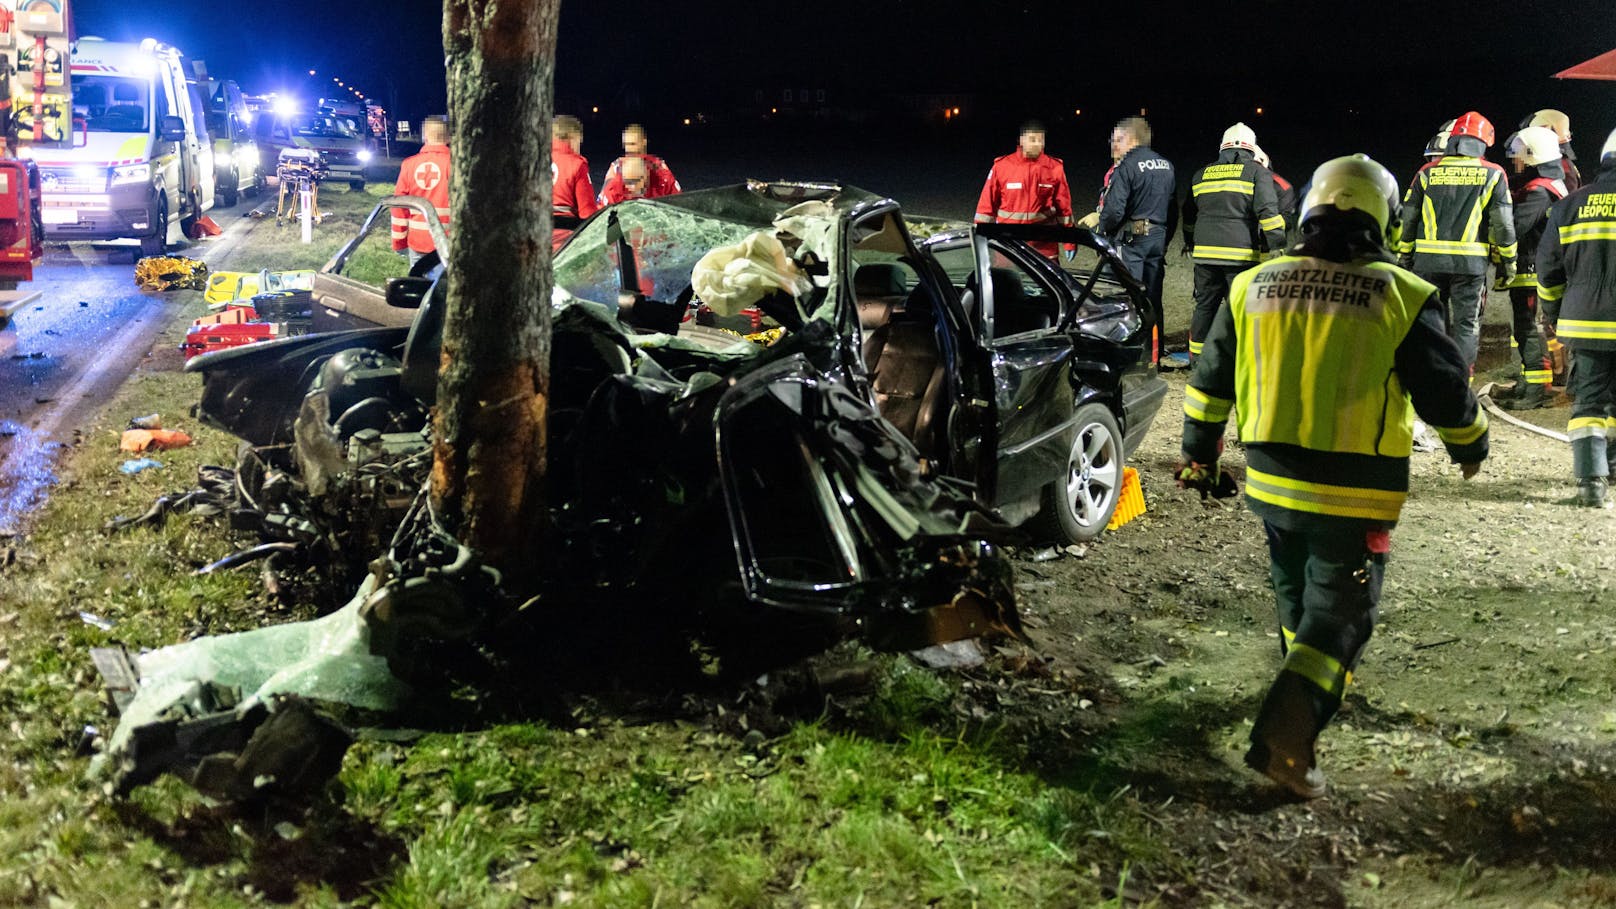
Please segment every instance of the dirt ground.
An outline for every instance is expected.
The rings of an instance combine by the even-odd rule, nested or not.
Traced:
[[[1170,481],[1178,453],[1184,372],[1177,372],[1163,413],[1136,457],[1149,512],[1075,557],[1019,563],[1023,615],[1063,694],[1046,698],[1020,690],[1029,724],[1048,738],[1045,773],[1127,781],[1152,810],[1193,881],[1153,879],[1149,869],[1135,869],[1126,895],[1176,905],[1414,906],[1479,905],[1512,906],[1616,905],[1616,780],[1612,774],[1616,711],[1611,669],[1616,626],[1611,580],[1616,565],[1616,512],[1573,508],[1568,446],[1494,420],[1491,456],[1478,477],[1466,483],[1443,452],[1414,454],[1411,497],[1393,537],[1381,619],[1338,718],[1320,740],[1320,760],[1332,794],[1312,804],[1292,804],[1240,763],[1252,717],[1280,659],[1262,525],[1237,501],[1205,504]],[[1510,350],[1501,325],[1487,332],[1481,372],[1502,373]],[[1530,412],[1530,419],[1564,432],[1567,407]],[[1232,445],[1224,461],[1243,480],[1243,453]]]

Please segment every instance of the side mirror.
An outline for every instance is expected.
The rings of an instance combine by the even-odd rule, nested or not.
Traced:
[[[418,309],[434,284],[434,279],[410,276],[389,278],[385,285],[385,301],[391,308]]]
[[[183,118],[176,116],[165,116],[160,120],[159,138],[164,141],[183,141],[186,136],[186,130]]]

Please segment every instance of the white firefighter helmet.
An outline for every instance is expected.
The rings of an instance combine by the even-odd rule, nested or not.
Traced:
[[[1259,146],[1253,148],[1254,161],[1258,164],[1266,169],[1271,169],[1271,160],[1266,152]]]
[[[1521,158],[1527,166],[1534,166],[1558,160],[1562,158],[1558,138],[1552,129],[1542,126],[1530,126],[1522,129],[1512,136],[1506,149],[1506,154],[1512,158]]]
[[[1254,131],[1242,122],[1237,122],[1224,131],[1219,148],[1220,150],[1224,150],[1233,148],[1254,151],[1257,147],[1257,141]]]
[[[1446,154],[1446,148],[1455,120],[1450,119],[1444,123],[1428,142],[1424,152],[1424,157],[1440,157]]]
[[[1568,115],[1558,110],[1550,109],[1543,109],[1534,113],[1527,125],[1531,127],[1545,127],[1551,130],[1557,137],[1557,143],[1569,142],[1571,138],[1570,121]]]
[[[1388,170],[1362,153],[1328,160],[1313,173],[1309,191],[1302,204],[1302,224],[1330,208],[1363,211],[1373,218],[1385,234],[1394,224],[1398,186],[1396,180]]]
[[[1613,130],[1606,140],[1601,150],[1601,163],[1609,162],[1616,159],[1616,130]]]

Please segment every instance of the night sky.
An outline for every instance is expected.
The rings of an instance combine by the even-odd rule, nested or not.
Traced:
[[[716,0],[694,3],[617,0],[563,5],[557,91],[559,108],[603,106],[602,116],[672,122],[750,89],[799,84],[859,100],[890,92],[965,92],[980,98],[971,123],[1000,135],[1028,115],[1050,121],[1052,145],[1094,142],[1117,117],[1149,107],[1160,136],[1179,127],[1202,145],[1203,134],[1240,117],[1282,143],[1323,143],[1344,132],[1368,147],[1421,145],[1438,121],[1475,107],[1493,118],[1502,140],[1522,115],[1540,107],[1560,107],[1572,115],[1579,152],[1589,159],[1616,122],[1616,84],[1554,81],[1551,74],[1616,46],[1616,20],[1610,0],[1436,4],[1267,0],[1241,3],[1135,2],[1091,3],[1057,0],[989,4],[956,0],[839,0],[786,4]],[[221,2],[217,0],[75,0],[78,32],[116,39],[159,37],[255,92],[283,89],[310,94],[307,69],[357,85],[407,120],[444,109],[440,4],[431,0]]]

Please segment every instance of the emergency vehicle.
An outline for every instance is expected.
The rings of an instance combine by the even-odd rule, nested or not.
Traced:
[[[43,255],[40,171],[34,163],[18,157],[18,139],[25,136],[41,147],[71,144],[71,85],[69,74],[72,26],[71,11],[64,0],[0,0],[0,215],[0,326],[8,322],[13,312],[37,298],[39,293],[18,291],[19,283],[32,279],[33,265]]]
[[[144,256],[163,254],[178,228],[182,233],[214,205],[215,182],[214,151],[205,126],[206,103],[199,86],[187,79],[181,52],[148,38],[137,45],[86,37],[75,42],[72,66],[72,147],[31,148],[25,138],[23,153],[32,156],[40,168],[44,196],[43,215],[45,238],[56,241],[138,239]]]

